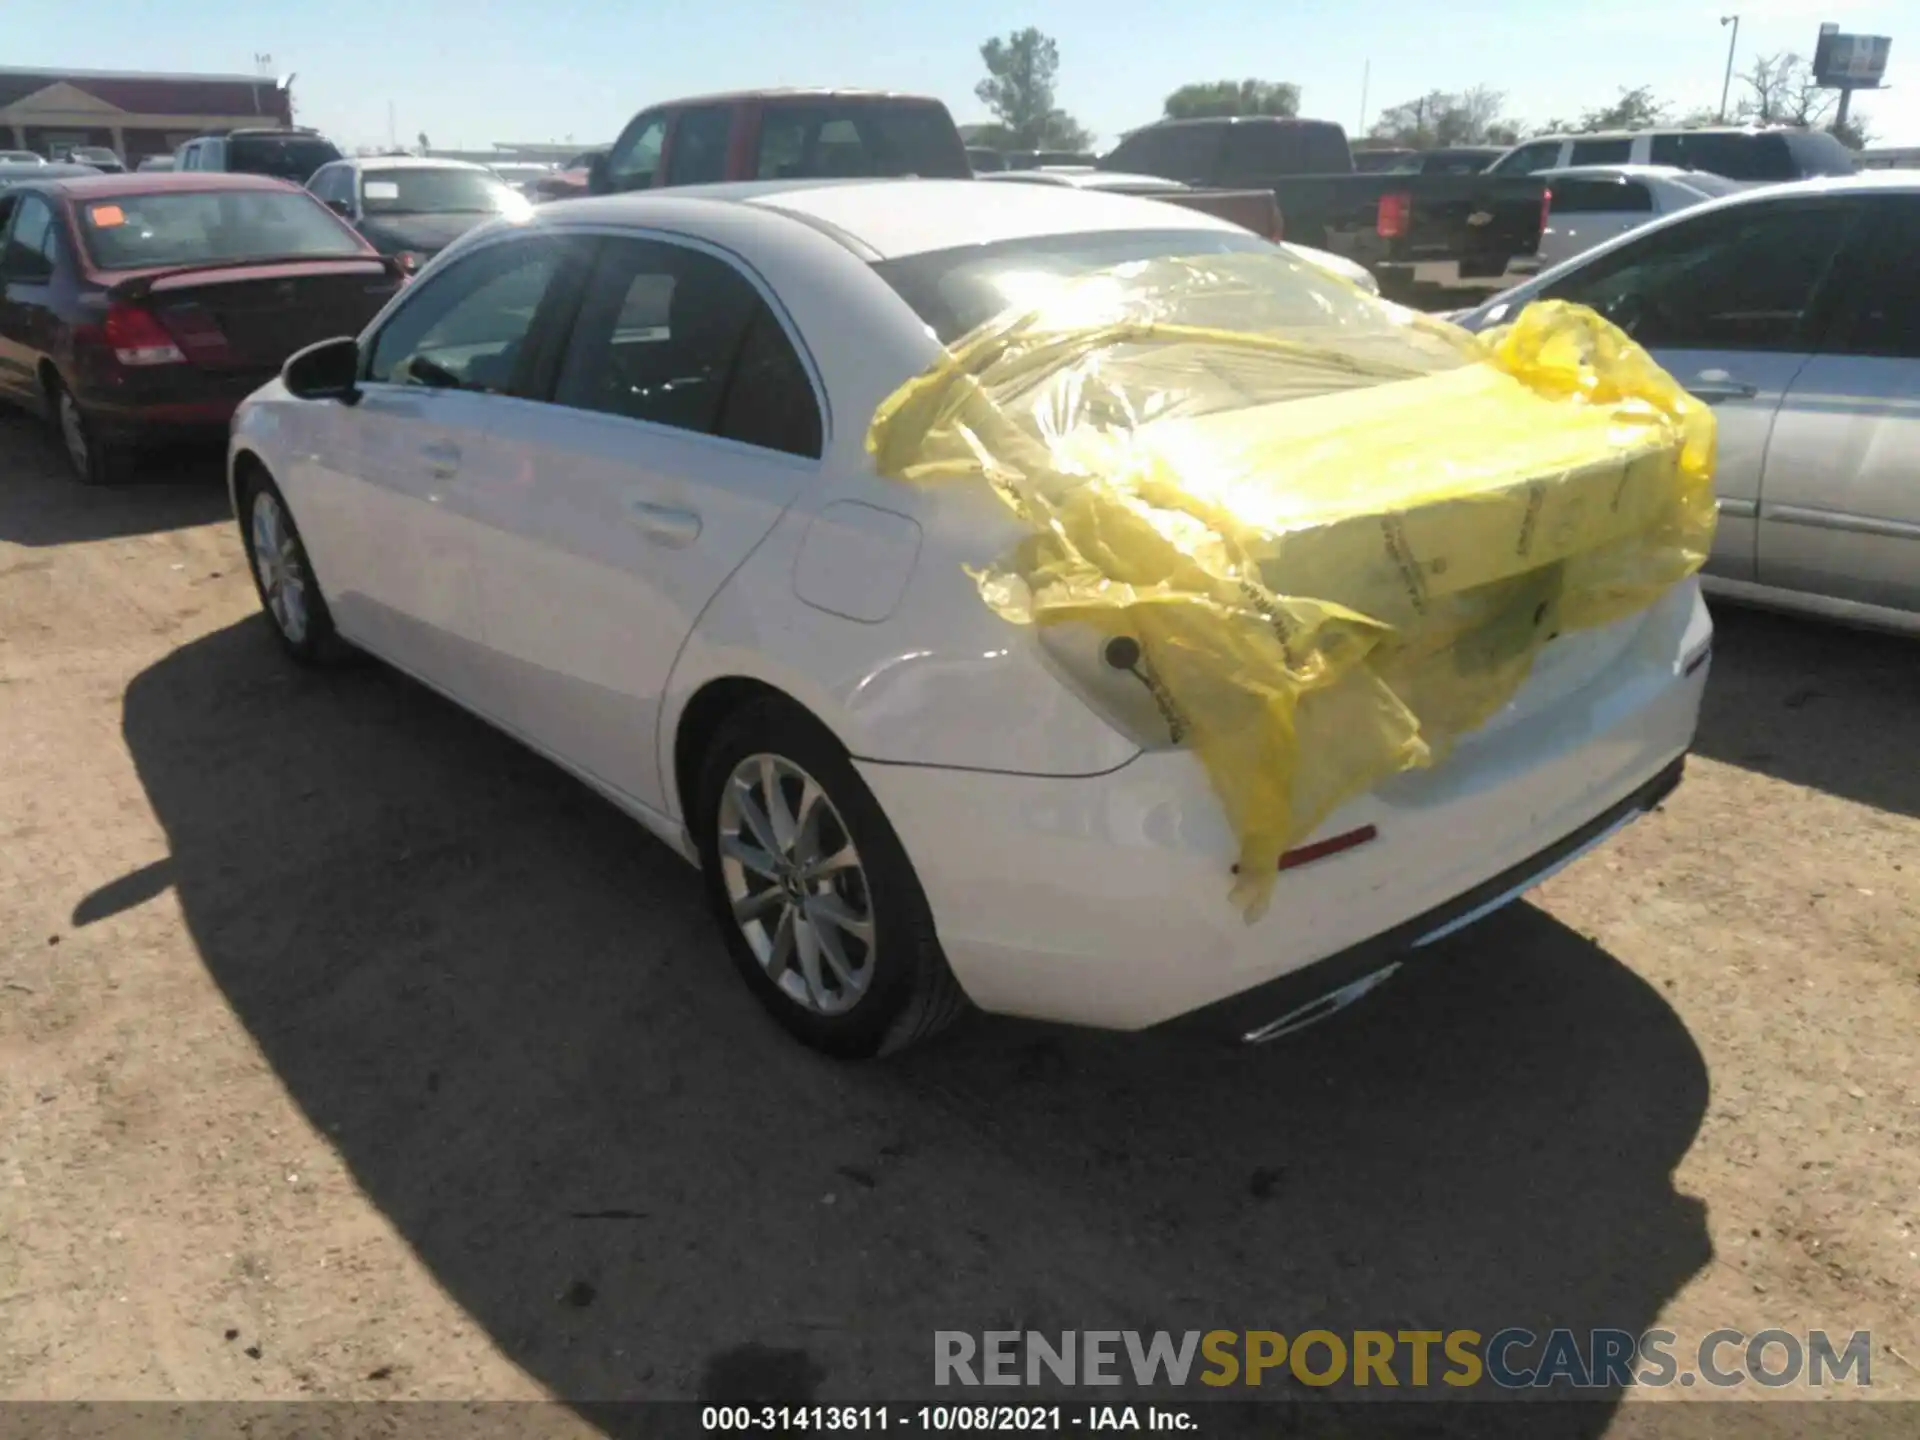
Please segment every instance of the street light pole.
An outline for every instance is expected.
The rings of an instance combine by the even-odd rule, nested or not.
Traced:
[[[1723,83],[1723,90],[1719,110],[1719,121],[1724,124],[1727,117],[1727,108],[1732,70],[1736,51],[1740,18],[1737,14],[1719,17],[1723,29],[1731,25],[1731,33]]]

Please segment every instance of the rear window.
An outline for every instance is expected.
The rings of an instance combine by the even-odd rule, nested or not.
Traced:
[[[342,153],[327,140],[316,136],[256,136],[236,135],[229,137],[226,168],[232,172],[260,174],[302,183],[323,165],[342,159]]]
[[[1648,212],[1654,208],[1651,194],[1644,183],[1614,178],[1549,177],[1550,215],[1556,217],[1572,214],[1599,213]]]
[[[1144,260],[1275,250],[1266,240],[1251,234],[1186,229],[1169,231],[1124,231],[1038,237],[932,252],[879,262],[873,268],[947,345],[1015,304],[1033,303],[1059,283],[1108,268]]]
[[[915,176],[937,178],[969,178],[973,173],[959,134],[944,107],[925,104],[862,103],[846,105],[768,105],[763,107],[757,173],[763,179]]]
[[[266,190],[187,192],[124,196],[76,202],[80,233],[94,266],[104,271],[224,261],[366,255],[361,243],[316,200],[305,193]]]
[[[395,168],[363,171],[361,183],[363,208],[367,214],[498,213],[510,209],[525,210],[505,184],[490,174],[458,169]]]

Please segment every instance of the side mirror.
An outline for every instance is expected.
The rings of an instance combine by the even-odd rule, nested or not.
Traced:
[[[337,400],[350,404],[359,398],[358,379],[360,355],[357,342],[353,337],[341,337],[316,343],[297,352],[284,363],[281,379],[289,393],[298,398],[309,400]]]
[[[611,188],[608,170],[608,154],[600,153],[593,156],[589,163],[587,188],[589,193],[595,195],[603,195],[609,193]]]
[[[335,197],[328,199],[324,202],[328,208],[343,218],[352,219],[352,207],[349,201]]]

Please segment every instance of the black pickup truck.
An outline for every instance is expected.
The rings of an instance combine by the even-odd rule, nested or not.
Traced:
[[[1405,298],[1424,286],[1485,288],[1505,273],[1510,260],[1535,254],[1544,217],[1545,185],[1538,179],[1480,174],[1357,173],[1344,130],[1333,122],[1269,117],[1224,117],[1155,123],[1131,133],[1097,163],[1104,169],[1161,176],[1199,186],[1273,190],[1281,209],[1287,240],[1342,255],[1369,268],[1387,295]]]

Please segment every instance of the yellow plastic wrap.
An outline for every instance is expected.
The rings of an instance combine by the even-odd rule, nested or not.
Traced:
[[[1240,841],[1235,899],[1252,918],[1265,908],[1281,856],[1341,805],[1403,769],[1426,765],[1508,702],[1553,634],[1609,623],[1645,607],[1704,561],[1713,529],[1714,417],[1622,332],[1588,309],[1548,301],[1483,337],[1384,303],[1275,251],[1134,263],[1058,284],[975,330],[879,406],[867,442],[881,474],[917,483],[986,480],[1031,530],[1026,541],[976,576],[984,601],[1010,621],[1043,625],[1074,621],[1138,640],[1151,680],[1204,767]]]

